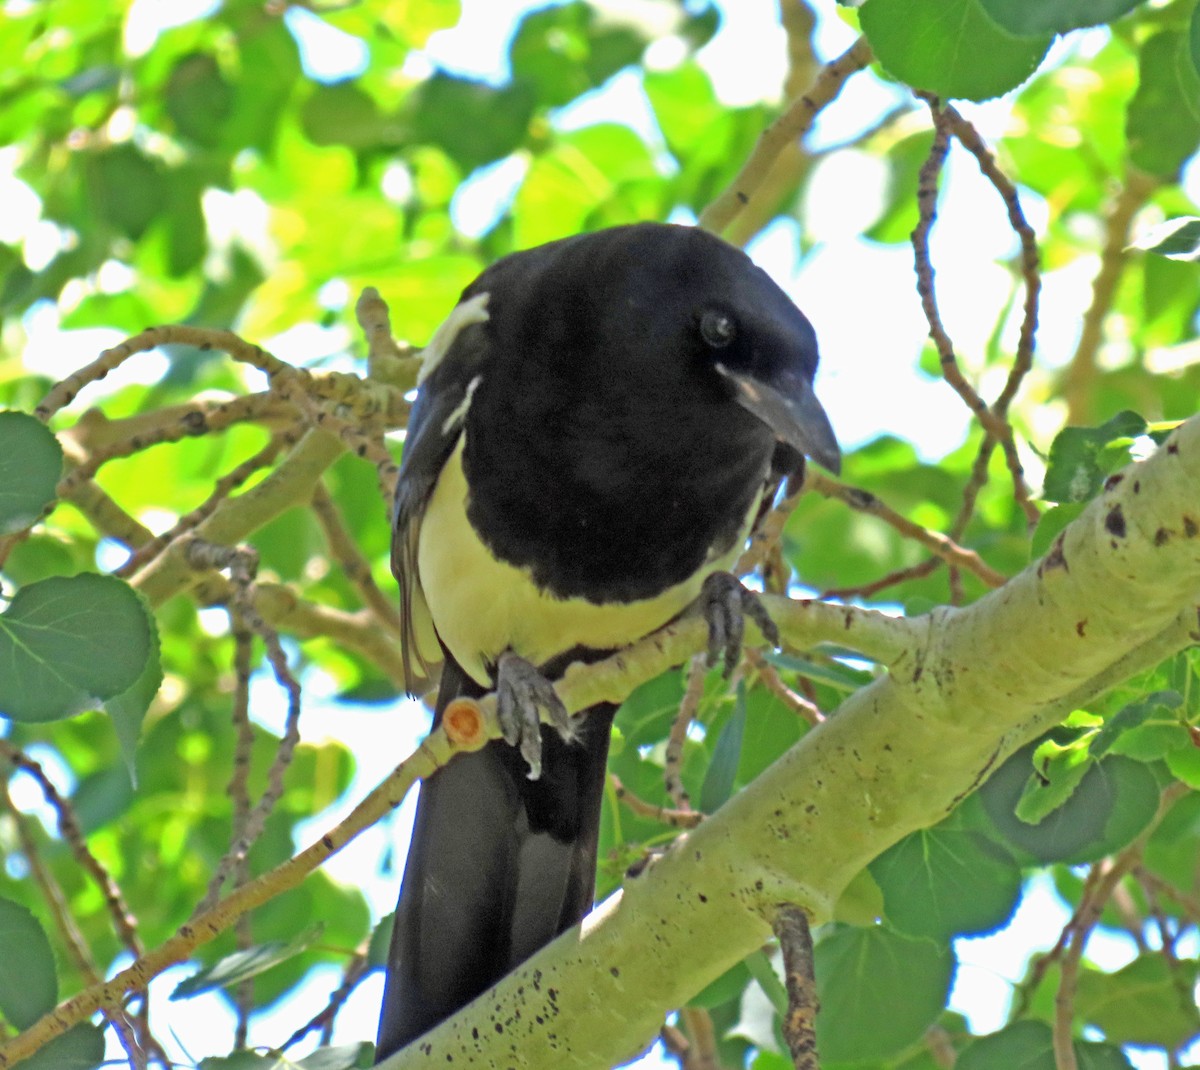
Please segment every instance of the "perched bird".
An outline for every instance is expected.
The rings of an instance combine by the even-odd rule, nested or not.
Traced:
[[[504,257],[474,280],[427,348],[404,447],[394,514],[393,565],[401,587],[405,664],[428,667],[445,657],[435,716],[457,695],[480,696],[495,687],[504,738],[454,760],[422,785],[389,957],[376,1057],[387,1056],[448,1017],[584,915],[592,904],[602,794],[613,706],[602,706],[568,719],[549,683],[572,661],[596,658],[651,633],[701,599],[718,645],[740,640],[742,588],[727,572],[783,481],[802,474],[805,455],[836,472],[841,454],[829,422],[812,389],[819,354],[812,326],[779,287],[741,251],[696,228],[643,222],[570,238]],[[539,724],[539,708],[549,712],[553,725]]]

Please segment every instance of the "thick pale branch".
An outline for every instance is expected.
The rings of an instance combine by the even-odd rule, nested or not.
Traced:
[[[1112,685],[1147,656],[1168,653],[1200,638],[1195,606],[1200,593],[1200,416],[1183,425],[1153,457],[1127,469],[1064,531],[1047,557],[967,609],[944,609],[909,622],[911,647],[892,660],[889,674],[853,695],[827,720],[623,890],[465,1010],[383,1065],[393,1070],[417,1065],[607,1067],[629,1056],[658,1031],[664,1016],[765,941],[778,904],[795,903],[823,922],[846,884],[868,861],[908,832],[937,822],[1009,755],[1069,707]],[[579,672],[569,674],[562,691],[572,709],[615,693]],[[636,678],[639,660],[657,637],[620,656]],[[680,636],[685,624],[664,645],[680,643],[678,662],[693,649]]]

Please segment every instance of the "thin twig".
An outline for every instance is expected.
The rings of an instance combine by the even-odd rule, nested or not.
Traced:
[[[881,591],[909,580],[924,578],[945,564],[941,558],[932,557],[918,564],[894,571],[872,582],[857,586],[841,588],[832,588],[821,592],[820,600],[845,600],[870,598]]]
[[[312,505],[323,532],[331,554],[343,573],[357,589],[364,604],[396,636],[401,635],[401,619],[397,601],[385,595],[374,580],[370,564],[359,549],[343,520],[335,502],[323,482],[318,482],[314,490]]]
[[[674,827],[687,829],[696,827],[704,820],[705,815],[699,811],[675,809],[645,801],[628,789],[614,772],[608,775],[616,798],[627,806],[636,815]]]
[[[973,551],[960,546],[951,538],[918,525],[895,511],[874,494],[864,489],[848,485],[822,473],[814,473],[807,483],[815,493],[845,502],[854,509],[882,520],[906,537],[918,543],[946,562],[972,573],[986,585],[993,588],[1003,586],[1008,577],[989,566]]]
[[[240,917],[297,884],[386,813],[398,807],[414,782],[440,769],[459,749],[448,737],[443,726],[438,728],[341,822],[306,849],[261,876],[236,889],[208,911],[184,924],[174,935],[105,982],[91,986],[66,1001],[0,1048],[0,1070],[8,1070],[52,1039],[106,1005],[121,1001],[127,993],[144,991],[150,980],[171,966],[186,959],[199,947],[226,931]]]
[[[91,951],[71,912],[66,894],[51,870],[44,862],[30,827],[30,819],[15,806],[4,780],[0,779],[0,803],[10,814],[27,865],[71,958],[86,984],[95,984],[102,978]],[[129,1057],[130,1065],[138,1070],[145,1066],[145,1056],[126,1013],[119,1003],[101,1008],[106,1020],[113,1026]]]
[[[55,814],[59,834],[67,844],[82,869],[89,874],[99,889],[118,936],[124,945],[136,957],[144,952],[137,930],[136,920],[126,904],[117,883],[88,847],[71,803],[58,792],[40,764],[7,740],[0,738],[0,757],[32,777]]]
[[[172,542],[189,534],[214,512],[222,502],[255,473],[273,464],[280,453],[294,445],[299,436],[299,430],[294,428],[276,435],[260,450],[215,482],[213,490],[203,503],[182,517],[169,529],[139,547],[114,574],[124,578],[129,578],[164,551]]]
[[[665,751],[664,766],[664,780],[666,792],[679,810],[686,811],[691,809],[690,797],[683,785],[681,776],[683,751],[688,729],[694,718],[703,694],[707,663],[704,655],[698,654],[692,657],[688,663],[685,692],[669,733]]]
[[[847,51],[824,67],[809,91],[791,102],[783,113],[763,131],[753,151],[731,184],[700,214],[699,225],[712,233],[721,235],[759,192],[776,160],[785,149],[806,134],[819,112],[836,98],[848,77],[868,64],[873,56],[865,38],[859,38]]]
[[[1062,380],[1061,394],[1067,403],[1067,424],[1085,426],[1095,421],[1094,385],[1098,370],[1097,358],[1102,340],[1104,323],[1114,304],[1119,283],[1130,257],[1129,248],[1133,221],[1138,211],[1157,187],[1158,181],[1145,173],[1129,170],[1104,219],[1104,242],[1100,254],[1100,267],[1093,281],[1092,298],[1082,320],[1080,337]]]
[[[289,668],[277,632],[266,623],[254,608],[253,588],[257,565],[257,553],[248,548],[228,548],[193,539],[187,550],[188,562],[198,569],[228,569],[234,594],[230,604],[233,615],[263,641],[275,678],[288,696],[284,731],[267,774],[267,785],[257,804],[248,812],[240,830],[234,835],[229,849],[214,873],[206,895],[197,908],[197,913],[203,913],[215,905],[222,885],[237,870],[264,829],[267,820],[284,789],[284,777],[299,741],[299,720],[301,709],[301,687]]]
[[[759,651],[748,648],[744,651],[744,656],[753,668],[767,691],[777,697],[792,711],[814,727],[824,720],[824,716],[816,705],[787,686],[774,666],[767,661]]]
[[[707,1010],[696,1007],[684,1007],[679,1012],[679,1019],[683,1025],[689,1044],[683,1063],[684,1070],[722,1070],[722,1065],[719,1058],[716,1033],[711,1017]]]
[[[819,1070],[815,1023],[819,1005],[815,979],[812,938],[807,914],[802,908],[788,904],[779,908],[773,921],[773,928],[782,952],[787,996],[787,1011],[782,1023],[782,1030],[796,1070]]]

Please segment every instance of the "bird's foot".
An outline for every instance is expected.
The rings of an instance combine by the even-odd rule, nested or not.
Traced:
[[[777,627],[763,606],[757,594],[747,588],[732,573],[721,571],[709,575],[704,582],[701,594],[701,609],[709,628],[707,663],[710,668],[723,659],[723,674],[727,678],[731,675],[741,655],[747,616],[754,622],[767,640],[776,648],[780,645],[780,637]]]
[[[508,744],[518,748],[529,767],[529,779],[540,778],[542,746],[540,710],[546,711],[552,725],[567,743],[576,737],[577,724],[567,711],[552,684],[532,663],[510,651],[499,656],[496,668],[497,713],[503,737]]]

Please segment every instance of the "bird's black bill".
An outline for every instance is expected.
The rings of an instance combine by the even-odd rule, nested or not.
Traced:
[[[733,384],[738,402],[774,431],[778,437],[834,474],[840,473],[841,452],[829,419],[808,382],[800,377],[789,377],[785,383],[774,385],[717,363],[717,370]]]

